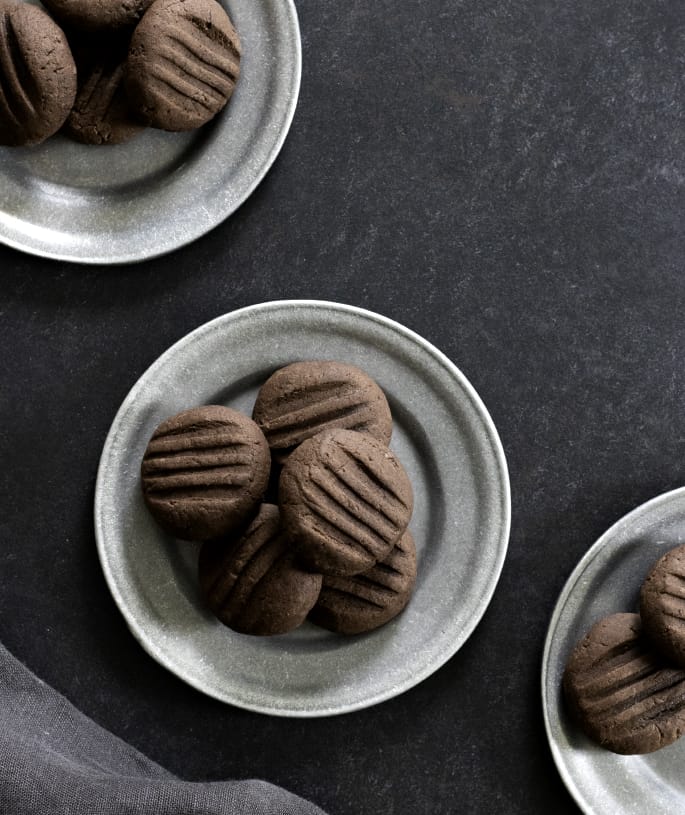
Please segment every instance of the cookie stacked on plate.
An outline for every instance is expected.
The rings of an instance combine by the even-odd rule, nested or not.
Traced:
[[[67,136],[85,144],[116,144],[124,142],[148,126],[174,131],[192,130],[205,124],[226,106],[234,90],[240,72],[241,44],[231,20],[217,0],[43,0],[47,10],[16,0],[0,0],[0,145],[17,146],[41,143],[62,128]]]
[[[664,554],[654,565],[642,585],[640,595],[640,614],[620,613],[611,615],[597,622],[576,646],[567,663],[563,678],[563,690],[570,712],[588,735],[601,746],[619,754],[640,754],[652,752],[673,743],[685,732],[685,544]]]
[[[335,361],[296,362],[276,371],[260,388],[251,417],[223,406],[204,406],[184,411],[159,425],[147,446],[141,466],[143,497],[155,520],[172,536],[202,542],[198,568],[200,589],[207,606],[224,624],[241,633],[263,635],[287,633],[309,617],[317,625],[344,634],[364,633],[389,621],[407,605],[416,577],[416,549],[408,526],[413,507],[413,491],[405,470],[389,446],[393,423],[386,397],[380,387],[358,367]]]

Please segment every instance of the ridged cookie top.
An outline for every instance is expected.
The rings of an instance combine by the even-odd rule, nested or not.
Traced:
[[[190,540],[203,540],[220,536],[240,526],[257,507],[266,488],[270,463],[268,447],[261,431],[249,417],[223,406],[205,406],[184,411],[162,423],[155,431],[146,449],[141,467],[143,493],[147,506],[161,525],[172,534]]]
[[[201,550],[198,568],[200,587],[209,608],[224,624],[241,633],[263,635],[286,633],[301,624],[316,601],[321,585],[321,575],[303,571],[294,560],[292,549],[281,528],[278,507],[263,503],[258,514],[243,535],[234,543],[221,541],[206,543]]]
[[[316,624],[338,633],[349,635],[357,634],[372,630],[386,623],[400,613],[408,603],[416,578],[416,550],[412,534],[407,530],[392,549],[389,556],[366,572],[351,576],[325,576],[319,598],[308,618]]]
[[[149,125],[172,131],[189,130],[205,124],[227,105],[239,77],[241,49],[240,40],[227,14],[216,0],[156,0],[136,28],[131,41],[126,76],[126,87],[137,114]]]
[[[575,648],[566,666],[563,681],[565,696],[572,713],[589,736],[603,747],[620,754],[639,754],[652,752],[674,742],[685,730],[685,672],[664,661],[651,647],[643,632],[639,614],[614,614],[598,622]]]
[[[656,562],[642,585],[640,600],[640,610],[644,628],[650,639],[663,655],[685,669],[685,544],[669,551]]]
[[[142,16],[147,7],[151,4],[152,0],[43,0],[44,6],[62,23],[71,27],[88,31],[119,29],[135,25]]]
[[[64,33],[42,9],[33,5],[0,0],[0,144],[10,146],[37,144],[55,133],[63,124],[73,104],[76,92],[76,68]]]
[[[325,574],[349,575],[368,570],[378,561],[386,558],[394,545],[407,528],[413,506],[413,493],[408,477],[396,456],[383,444],[370,435],[348,430],[333,430],[320,433],[302,443],[289,457],[281,474],[279,485],[279,501],[286,529],[293,539],[304,562],[312,568]]]
[[[336,428],[344,428],[368,433],[386,444],[390,441],[392,430],[392,418],[386,397],[380,387],[366,374],[355,366],[334,361],[308,361],[294,363],[278,370],[266,381],[258,393],[252,416],[264,432],[276,460],[283,460],[301,442],[321,431]]]

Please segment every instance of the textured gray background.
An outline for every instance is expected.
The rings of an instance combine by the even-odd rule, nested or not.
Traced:
[[[200,241],[170,256],[135,267],[86,269],[0,250],[0,451],[1,461],[0,641],[95,719],[186,779],[261,776],[309,797],[335,815],[390,813],[575,813],[547,751],[540,709],[539,678],[543,637],[557,595],[576,562],[605,528],[636,504],[683,482],[684,209],[683,109],[685,9],[680,1],[439,0],[329,3],[299,0],[304,62],[301,100],[289,138],[271,173],[239,213]],[[422,334],[451,357],[475,386],[491,412],[508,455],[513,493],[512,538],[501,581],[482,623],[456,658],[414,690],[376,708],[331,720],[283,721],[225,707],[189,689],[149,659],[129,634],[107,591],[96,559],[91,512],[96,464],[111,420],[132,383],[168,345],[202,322],[241,305],[285,297],[314,297],[350,302],[388,315]]]

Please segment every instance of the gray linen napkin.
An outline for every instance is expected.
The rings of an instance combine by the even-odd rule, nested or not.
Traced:
[[[62,696],[32,674],[0,644],[0,815],[171,815],[324,815],[319,808],[271,784],[256,780],[201,783],[184,782],[151,761],[127,744],[100,727],[77,710]]]

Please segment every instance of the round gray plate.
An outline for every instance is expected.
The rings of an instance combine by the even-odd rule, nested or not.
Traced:
[[[212,123],[192,133],[168,133],[150,128],[126,144],[115,146],[83,146],[58,135],[38,146],[27,148],[0,148],[0,241],[14,247],[41,256],[87,263],[114,264],[138,261],[169,252],[203,235],[231,214],[254,190],[276,158],[292,121],[299,91],[301,67],[300,34],[293,0],[221,0],[240,34],[244,51],[239,82],[227,108]]]
[[[98,473],[95,500],[95,526],[99,556],[112,594],[135,636],[153,657],[193,686],[220,700],[261,712],[292,716],[320,716],[355,710],[392,697],[420,682],[453,655],[472,632],[495,590],[509,540],[510,498],[505,456],[490,417],[468,381],[446,357],[413,332],[388,319],[357,308],[318,301],[269,302],[227,314],[195,330],[163,354],[138,381],[119,410],[105,444]],[[418,580],[412,600],[403,614],[375,632],[348,639],[307,624],[288,635],[268,638],[248,637],[229,631],[202,608],[195,580],[197,546],[172,540],[159,530],[142,503],[138,467],[148,440],[157,424],[179,410],[202,403],[222,403],[250,414],[258,388],[274,370],[295,360],[337,358],[360,366],[378,382],[388,396],[395,423],[391,445],[409,472],[415,492],[415,510],[411,523],[418,550]]]
[[[589,815],[669,815],[685,811],[685,739],[647,756],[618,756],[592,743],[566,716],[561,693],[561,679],[565,664],[572,648],[597,620],[612,613],[638,611],[640,587],[651,566],[663,553],[685,541],[685,487],[657,497],[631,512],[609,529],[583,557],[564,587],[553,614],[545,645],[542,673],[543,708],[546,728],[554,759],[565,783],[583,811]]]

